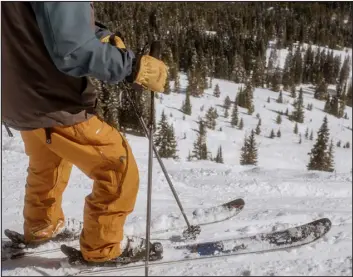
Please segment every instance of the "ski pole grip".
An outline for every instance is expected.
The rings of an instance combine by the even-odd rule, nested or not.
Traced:
[[[150,51],[149,55],[157,59],[160,59],[161,51],[161,45],[160,41],[153,41],[151,45]]]

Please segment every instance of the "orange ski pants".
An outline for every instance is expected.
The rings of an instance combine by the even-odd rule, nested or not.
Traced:
[[[46,136],[45,129],[38,129],[30,131],[22,131],[21,135],[25,146],[25,151],[29,158],[28,174],[25,193],[24,216],[24,233],[27,241],[34,240],[33,235],[43,230],[44,236],[52,236],[59,223],[64,221],[64,216],[61,206],[63,193],[68,183],[73,164],[81,170],[94,181],[92,192],[85,199],[83,228],[80,238],[80,247],[84,258],[89,261],[105,261],[121,255],[120,243],[123,239],[123,228],[126,218],[134,209],[139,183],[139,175],[137,165],[130,147],[124,137],[115,129],[94,116],[87,121],[68,127],[57,127],[51,128],[51,144],[46,143]]]

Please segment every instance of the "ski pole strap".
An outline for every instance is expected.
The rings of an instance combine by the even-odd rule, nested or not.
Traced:
[[[13,134],[7,124],[8,123],[3,122],[3,126],[4,125],[9,137],[13,137]]]

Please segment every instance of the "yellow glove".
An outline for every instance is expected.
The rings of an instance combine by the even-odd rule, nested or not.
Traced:
[[[137,67],[134,74],[135,78],[131,81],[141,86],[145,89],[150,90],[157,92],[164,92],[164,88],[166,84],[168,68],[162,61],[153,57],[149,55],[143,55],[139,61],[137,61]],[[125,45],[121,38],[117,35],[113,34],[105,37],[100,40],[104,43],[109,43],[121,49],[126,49]]]
[[[149,55],[143,55],[140,60],[137,66],[137,70],[136,75],[134,82],[142,86],[143,88],[157,92],[164,92],[164,88],[166,84],[167,74],[168,69],[166,65],[160,60],[153,57]]]

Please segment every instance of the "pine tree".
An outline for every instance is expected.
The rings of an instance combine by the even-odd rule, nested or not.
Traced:
[[[325,167],[326,167],[326,171],[331,172],[335,171],[334,170],[334,149],[333,149],[334,147],[332,139],[328,150],[327,157],[327,161]]]
[[[222,153],[222,148],[220,145],[217,151],[217,154],[215,160],[216,163],[224,163]]]
[[[238,108],[237,103],[235,103],[232,111],[231,120],[231,126],[234,127],[238,125]]]
[[[292,98],[296,98],[296,88],[294,84],[292,87],[291,85],[291,96]]]
[[[182,109],[181,107],[182,112],[188,115],[191,115],[192,109],[191,103],[190,101],[190,97],[189,93],[186,93],[186,99],[184,103],[183,101]]]
[[[331,98],[332,97],[328,96],[326,102],[325,101],[324,111],[327,113],[331,113]]]
[[[213,111],[213,117],[216,119],[219,117],[218,112],[216,107]]]
[[[303,123],[304,121],[304,113],[303,96],[303,91],[301,87],[300,90],[298,98],[295,104],[295,109],[292,114],[291,117],[291,119],[299,123]]]
[[[281,137],[281,132],[279,128],[277,132],[277,137]]]
[[[317,140],[309,154],[310,158],[309,162],[307,166],[308,170],[312,170],[329,171],[331,170],[333,165],[332,164],[330,160],[329,147],[328,143],[329,139],[329,133],[327,117],[325,115],[323,122],[323,123],[318,132]]]
[[[298,134],[298,125],[299,124],[295,123],[294,132],[294,134]]]
[[[167,153],[168,157],[170,157],[174,159],[177,159],[178,157],[178,155],[176,154],[178,150],[177,149],[177,142],[175,137],[175,133],[173,125],[170,125],[168,131],[168,138],[169,144],[167,149]]]
[[[233,69],[230,76],[230,80],[234,81],[236,83],[242,83],[245,81],[246,77],[246,71],[244,67],[244,62],[243,57],[237,54],[234,56],[233,65]]]
[[[220,90],[219,86],[220,85],[216,84],[213,94],[215,97],[219,98],[221,93]]]
[[[313,140],[313,129],[310,134],[310,135],[309,139],[312,140]]]
[[[189,152],[187,159],[189,161],[191,161],[193,157],[190,152],[190,149]]]
[[[243,118],[241,118],[239,125],[239,130],[242,130],[244,126]]]
[[[267,71],[267,87],[270,87],[271,82],[272,84],[272,79],[273,79],[275,63],[276,63],[278,57],[277,54],[277,48],[276,50],[275,48],[271,50],[270,55],[268,62]]]
[[[224,117],[227,118],[228,118],[229,114],[228,109],[224,109]]]
[[[272,128],[269,138],[273,139],[274,137],[275,139],[275,134],[273,129]]]
[[[256,135],[260,135],[261,131],[261,127],[260,129],[261,123],[261,119],[259,119],[259,121],[256,127],[255,131]]]
[[[254,69],[253,76],[254,87],[264,87],[265,81],[265,58],[263,58],[260,56],[258,56],[256,60],[256,65]]]
[[[348,86],[348,90],[346,96],[347,103],[346,104],[351,107],[352,107],[352,82],[350,82]]]
[[[331,98],[330,107],[330,113],[335,116],[338,117],[339,113],[339,100],[337,96],[336,95]]]
[[[294,57],[293,61],[294,60],[293,68],[294,72],[294,83],[296,84],[300,84],[302,80],[303,68],[302,58],[301,56],[300,47],[298,46],[295,53]]]
[[[344,61],[341,69],[339,75],[339,83],[343,88],[343,85],[347,80],[349,76],[351,66],[351,62],[352,62],[349,55],[347,55]]]
[[[276,123],[279,124],[281,124],[282,123],[282,119],[280,114],[278,114],[276,119]]]
[[[156,132],[154,136],[155,136],[154,143],[158,150],[158,152],[161,158],[177,158],[176,151],[177,153],[177,145],[174,134],[174,130],[173,126],[169,126],[164,111],[163,111],[161,115],[161,119],[159,123],[158,124]]]
[[[167,77],[166,82],[164,89],[164,92],[163,93],[167,95],[169,95],[171,93],[170,80],[170,75],[168,73]]]
[[[278,103],[283,103],[283,97],[282,90],[281,90],[278,97],[276,101]]]
[[[308,139],[309,137],[309,130],[307,126],[305,133],[305,138]]]
[[[303,83],[309,83],[313,81],[312,77],[313,69],[312,71],[314,60],[314,54],[312,50],[312,45],[308,45],[310,46],[308,47],[304,57],[303,76]]]
[[[253,109],[255,109],[253,104],[250,104],[249,108],[248,109],[248,115],[252,115],[253,114],[255,110]]]
[[[337,116],[338,118],[342,118],[344,115],[346,106],[345,101],[340,101],[340,103]]]
[[[236,98],[236,102],[238,105],[239,106],[248,109],[248,114],[252,114],[254,111],[253,99],[253,95],[254,89],[251,80],[248,80],[246,83],[245,89],[240,88],[240,90]]]
[[[228,95],[227,95],[224,101],[224,105],[223,105],[225,109],[229,109],[231,104],[231,101]]]
[[[286,57],[285,63],[284,65],[282,82],[283,84],[283,89],[286,90],[293,85],[294,81],[293,83],[292,71],[293,65],[292,67],[293,57],[291,52],[290,50],[288,54]]]
[[[206,160],[208,159],[208,155],[206,139],[206,127],[203,121],[201,120],[199,123],[199,127],[198,136],[195,142],[194,143],[194,148],[192,152],[193,153],[192,157],[194,157],[198,160]]]
[[[244,145],[241,150],[242,154],[241,152],[240,164],[243,165],[256,165],[257,163],[258,154],[257,153],[257,148],[255,138],[255,134],[253,130],[252,129],[250,136],[244,140]]]
[[[279,92],[280,91],[281,77],[281,71],[279,67],[277,67],[274,74],[273,75],[271,83],[271,89],[276,92]]]
[[[188,95],[197,96],[198,84],[196,73],[196,69],[193,67],[192,67],[188,70],[187,74],[188,80],[188,85],[186,90],[186,94]]]
[[[327,99],[328,95],[328,85],[325,81],[325,79],[321,79],[321,81],[319,81],[317,86],[316,87],[314,95],[314,98],[319,100],[323,100]]]
[[[180,93],[180,78],[178,74],[177,73],[174,84],[174,90],[172,90],[176,93]]]
[[[215,129],[216,125],[216,120],[217,116],[214,108],[212,107],[210,107],[207,112],[206,115],[205,123],[207,127],[213,130]]]

